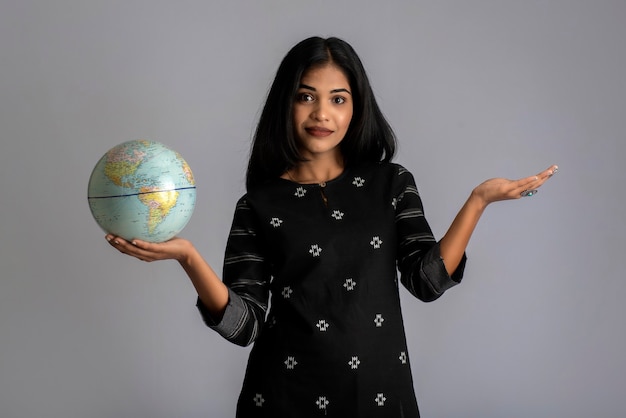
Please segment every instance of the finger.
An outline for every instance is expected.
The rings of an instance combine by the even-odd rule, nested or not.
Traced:
[[[536,175],[537,179],[531,186],[532,187],[536,188],[540,187],[558,171],[558,166],[554,165]]]
[[[107,237],[107,239],[111,245],[119,251],[127,254],[129,253],[128,249],[130,245],[126,240],[120,237],[116,236],[111,236],[113,237]]]
[[[130,241],[131,244],[136,247],[145,250],[151,250],[153,251],[154,249],[150,247],[154,244],[144,241],[138,239],[134,239]]]
[[[137,239],[133,239],[129,244],[133,247],[131,251],[137,256],[141,256],[147,261],[151,261],[158,260],[166,258],[166,254],[161,247],[157,243],[153,243]]]
[[[553,165],[545,170],[533,176],[530,176],[519,180],[517,185],[523,185],[529,187],[533,185],[538,187],[555,174],[558,170],[558,165]]]
[[[146,242],[135,239],[128,241],[123,238],[116,236],[112,234],[106,234],[106,238],[109,243],[115,247],[120,248],[127,248],[138,247],[139,244],[145,246]]]
[[[519,180],[517,185],[519,186],[517,187],[524,187],[528,188],[529,187],[533,184],[535,184],[540,180],[540,176],[538,175],[534,175]]]
[[[107,234],[106,237],[105,237],[110,244],[115,247],[121,244],[126,241],[123,238],[116,236],[112,234]]]
[[[532,176],[526,177],[512,182],[512,187],[510,191],[511,194],[519,196],[522,191],[531,190],[535,189],[537,184],[539,184],[540,178],[537,174]]]
[[[132,243],[120,237],[110,234],[105,237],[109,243],[120,252],[127,255],[137,258],[144,261],[151,261],[151,257],[149,256],[149,252],[142,250],[137,247]]]
[[[545,170],[537,174],[538,178],[545,181],[546,180],[553,176],[558,171],[558,167],[557,165],[553,165],[551,166]]]
[[[525,179],[519,184],[522,186],[522,190],[520,193],[520,197],[524,197],[533,196],[537,193],[539,188],[550,178],[558,171],[558,165],[552,165],[552,166],[534,176],[529,177]]]

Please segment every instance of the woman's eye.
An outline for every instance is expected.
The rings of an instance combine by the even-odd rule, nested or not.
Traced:
[[[334,97],[333,100],[332,100],[334,104],[342,104],[346,102],[346,99],[344,97],[338,96],[336,97]]]
[[[307,93],[302,93],[298,95],[297,99],[301,102],[310,102],[314,100],[313,96],[311,94]]]

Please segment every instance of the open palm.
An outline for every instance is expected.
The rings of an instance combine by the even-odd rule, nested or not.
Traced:
[[[531,196],[535,194],[538,188],[542,186],[551,176],[555,174],[558,168],[555,164],[547,169],[536,175],[516,180],[511,180],[503,178],[495,178],[487,180],[476,187],[473,191],[476,196],[481,198],[486,205],[498,201],[505,200],[518,199],[525,196]]]

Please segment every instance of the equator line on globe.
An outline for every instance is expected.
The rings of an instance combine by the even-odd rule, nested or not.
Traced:
[[[119,144],[105,153],[95,166],[89,179],[88,200],[91,212],[98,225],[106,232],[116,235],[128,240],[139,239],[151,242],[163,242],[175,236],[186,226],[194,211],[196,198],[196,184],[190,167],[179,153],[158,142],[143,140],[134,140]]]

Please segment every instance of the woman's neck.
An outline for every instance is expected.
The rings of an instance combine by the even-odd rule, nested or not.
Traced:
[[[332,159],[318,160],[311,160],[303,162],[285,172],[281,177],[298,183],[307,184],[321,184],[338,177],[344,172],[344,162],[342,158],[330,158]]]

